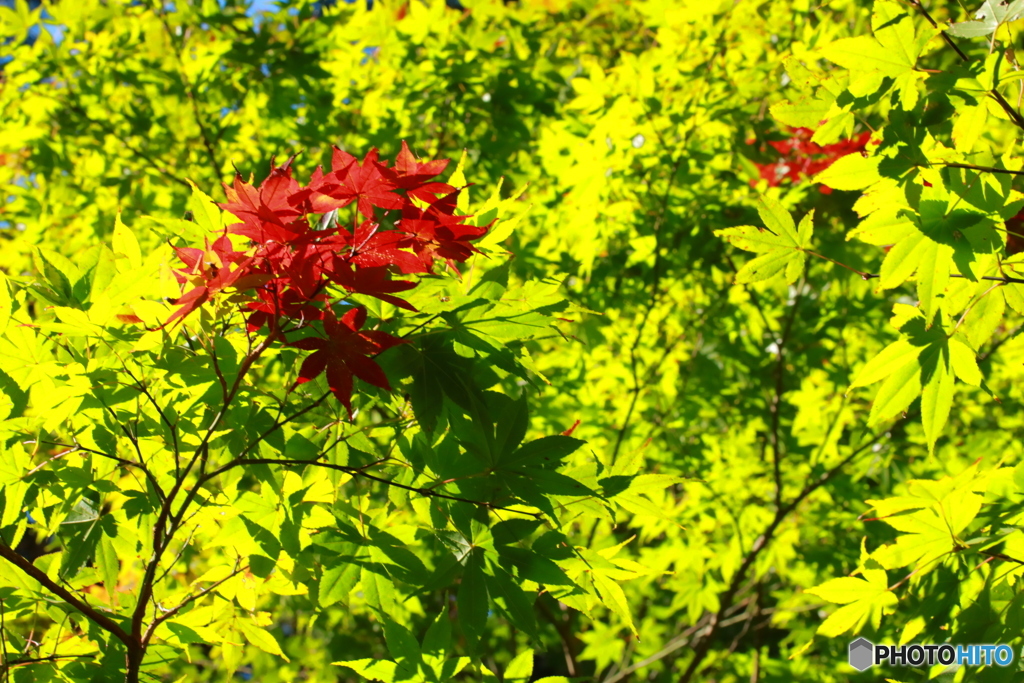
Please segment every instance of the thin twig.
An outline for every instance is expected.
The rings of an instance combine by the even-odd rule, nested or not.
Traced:
[[[486,501],[480,501],[439,493],[427,488],[406,485],[381,477],[371,474],[360,468],[338,465],[315,460],[296,460],[265,458],[255,458],[240,461],[236,460],[209,474],[218,474],[232,467],[248,464],[278,464],[287,466],[308,465],[344,472],[353,476],[364,478],[425,496],[466,503],[492,510],[499,510],[516,514],[538,518],[542,517],[543,513],[537,513],[520,510],[499,505]]]
[[[168,610],[154,619],[144,635],[142,641],[144,646],[148,644],[158,626],[171,618],[185,607],[208,594],[243,571],[247,571],[249,567],[238,567],[236,564],[236,569],[230,574],[198,592],[190,595],[176,606]]]
[[[222,180],[222,171],[223,167],[216,153],[205,125],[198,104],[198,97],[194,86],[186,73],[179,49],[175,44],[173,33],[166,19],[166,14],[158,3],[154,8],[154,12],[159,19],[165,31],[178,67],[178,75],[184,89],[186,96],[190,103],[194,118],[199,129],[202,142],[210,162],[213,168],[215,177],[218,181]]]
[[[960,163],[944,163],[943,165],[948,168],[957,168],[991,173],[1017,175],[1024,175],[1024,170],[1017,170],[1003,169],[994,167],[973,165]]]
[[[193,467],[201,460],[205,463],[209,450],[209,443],[240,389],[242,381],[252,366],[262,354],[279,336],[278,328],[274,326],[261,344],[246,356],[240,365],[235,381],[224,399],[223,404],[207,429],[203,439],[185,468],[177,477],[175,483],[161,508],[153,530],[153,552],[140,583],[139,599],[132,616],[132,635],[135,641],[141,643],[143,634],[142,628],[146,607],[153,592],[153,581],[162,556],[178,528],[190,504],[198,494],[207,479],[201,476],[185,498],[176,514],[171,509],[175,498],[180,491]]]
[[[1024,129],[1024,117],[1007,102],[1001,93],[994,86],[988,93],[1004,111],[1014,124],[1020,128]],[[967,62],[972,60],[958,47],[954,40],[950,37],[946,31],[940,31],[940,34],[944,40],[957,54],[962,61]],[[935,28],[939,28],[938,24],[930,15],[920,2],[919,0],[909,0],[911,4],[917,7],[927,21]]]
[[[138,385],[131,387],[146,396],[159,415],[162,421],[166,426],[171,436],[176,465],[180,456],[176,424],[172,424],[164,411],[150,392],[143,381],[135,377],[133,373],[129,370],[126,364],[122,360],[122,366],[125,371]]]
[[[981,280],[1000,282],[1006,284],[1024,284],[1024,278],[1018,278],[1007,276],[977,276]],[[860,273],[861,277],[866,280],[879,278],[881,274],[869,273]],[[949,277],[961,279],[970,279],[969,277],[959,273],[950,273]]]
[[[146,465],[122,458],[118,456],[98,450],[85,447],[77,443],[73,444],[44,440],[39,442],[71,449],[40,464],[25,474],[22,478],[27,477],[35,473],[57,458],[78,451],[93,454],[116,462],[128,468],[141,470],[153,486],[157,495],[161,500],[165,500],[165,494],[153,474]]]
[[[662,198],[660,211],[653,228],[655,239],[655,257],[652,292],[629,352],[631,373],[633,381],[632,397],[621,427],[618,432],[610,459],[610,465],[614,465],[631,421],[642,388],[639,378],[636,355],[646,326],[660,295],[660,284],[662,256],[661,233],[661,226],[668,207],[668,201],[680,166],[683,160],[683,155],[679,154],[671,168],[668,183]]]
[[[57,661],[63,659],[94,659],[97,655],[87,654],[78,654],[54,655],[30,658],[20,658],[9,662],[5,661],[0,667],[0,671],[5,677],[9,678],[10,670],[19,666]]]
[[[555,629],[558,634],[562,644],[569,676],[576,676],[578,671],[578,665],[574,648],[575,639],[573,635],[562,620],[558,619],[550,610],[543,600],[538,600],[536,603],[542,613]]]

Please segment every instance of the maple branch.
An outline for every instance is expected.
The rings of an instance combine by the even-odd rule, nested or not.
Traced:
[[[298,460],[275,458],[237,458],[217,469],[212,471],[207,475],[208,479],[241,465],[276,464],[287,466],[315,466],[342,472],[355,477],[361,477],[424,496],[466,503],[492,510],[498,510],[538,518],[544,515],[540,512],[530,512],[499,505],[485,501],[479,501],[436,492],[429,488],[419,487],[402,484],[370,473],[359,467],[353,467],[324,462],[317,460]]]
[[[880,274],[861,271],[855,268],[816,253],[810,250],[803,250],[808,254],[829,261],[846,269],[858,275],[865,280],[880,278]],[[976,276],[981,280],[991,281],[1006,284],[1024,284],[1024,278],[1019,278],[1004,275],[1000,276]],[[950,273],[948,277],[962,279],[972,279],[960,273]]]
[[[1024,129],[1024,116],[1010,105],[999,91],[994,87],[987,92],[998,104],[1017,127]],[[950,37],[946,31],[940,31],[940,34],[944,40],[957,54],[962,61],[967,62],[972,61],[957,45],[954,40]],[[918,8],[926,20],[935,28],[939,28],[938,24],[930,15],[920,2],[919,0],[909,0],[910,4]]]
[[[21,658],[9,661],[5,660],[0,666],[0,674],[9,675],[9,670],[21,666],[25,665],[57,661],[63,659],[94,659],[97,655],[85,654],[69,654],[63,655],[55,654],[50,656]]]
[[[60,457],[78,451],[94,454],[114,461],[126,467],[141,469],[153,486],[158,497],[163,501],[167,497],[153,474],[145,464],[132,461],[98,450],[88,448],[77,443],[69,444],[53,441],[41,440],[39,442],[71,449],[41,463],[25,474],[23,478],[33,474]]]
[[[775,372],[775,390],[769,408],[771,415],[771,423],[770,432],[773,455],[773,472],[775,487],[775,503],[777,508],[781,505],[782,487],[781,462],[783,455],[780,448],[779,437],[780,418],[782,398],[784,392],[785,346],[789,339],[798,309],[802,299],[806,279],[802,278],[797,287],[797,293],[783,327],[781,336],[776,340],[777,352],[777,360]]]
[[[980,364],[986,361],[1003,345],[1017,336],[1024,327],[1024,325],[1015,328],[1005,335],[1004,335],[996,342],[983,354],[978,357],[977,362]]]
[[[205,435],[185,468],[176,477],[175,483],[161,508],[153,530],[153,552],[140,583],[139,598],[132,616],[132,637],[141,644],[143,637],[142,627],[147,605],[153,594],[154,578],[164,552],[178,529],[188,507],[198,494],[207,479],[202,469],[198,480],[186,496],[176,514],[171,511],[174,500],[197,462],[202,459],[204,468],[211,438],[223,419],[240,389],[242,381],[252,366],[264,352],[279,337],[279,329],[274,325],[265,340],[245,357],[240,365],[235,379],[229,391],[224,396],[223,404],[207,429]],[[138,675],[138,667],[141,663],[141,653],[146,649],[143,644],[139,653],[129,652],[129,683],[134,683]]]
[[[215,177],[218,181],[222,180],[221,170],[223,166],[218,159],[198,106],[198,98],[194,86],[188,77],[179,50],[175,44],[173,33],[166,19],[166,14],[158,3],[154,8],[154,12],[158,17],[165,31],[169,42],[172,46],[172,51],[178,66],[178,75],[190,103],[194,118],[199,129],[201,139],[208,157],[213,167]]]
[[[698,622],[670,640],[662,649],[637,663],[630,666],[604,679],[601,683],[617,683],[639,670],[670,655],[680,649],[687,646],[691,641],[694,634],[706,627],[711,618],[710,614],[706,613]]]
[[[281,420],[279,411],[279,417],[275,419],[275,423],[246,446],[237,457],[236,459],[243,458],[254,448],[277,430],[304,414],[317,407],[331,395],[331,391],[328,390],[310,404]]]
[[[558,634],[562,644],[564,655],[569,676],[576,676],[579,668],[574,650],[574,646],[577,642],[563,621],[557,618],[552,612],[543,599],[538,599],[535,604],[537,605],[544,616],[552,625]]]
[[[969,57],[961,50],[953,40],[945,31],[941,31],[940,34],[944,40],[958,55],[962,61],[970,61]],[[927,21],[935,28],[939,28],[938,24],[931,16],[919,0],[909,0],[910,4],[917,7]]]
[[[144,467],[144,459],[138,441],[137,436],[130,432],[126,425],[122,424],[116,413],[101,397],[97,399],[111,417],[114,424],[117,424],[126,437],[133,446],[139,459],[139,463]],[[164,493],[158,486],[157,489],[160,494],[162,500]],[[118,381],[116,384],[121,385],[122,383]],[[121,360],[123,368],[125,363]]]
[[[728,588],[719,600],[720,608],[711,618],[705,631],[700,637],[699,643],[694,649],[694,655],[688,667],[679,680],[679,683],[689,683],[707,655],[710,648],[712,639],[717,633],[728,610],[734,603],[747,574],[760,554],[772,541],[776,532],[786,518],[810,495],[841,472],[843,468],[876,443],[883,434],[884,430],[874,434],[871,438],[815,480],[810,481],[792,501],[777,511],[774,518],[765,530],[755,541],[751,550],[733,576]]]
[[[200,599],[240,573],[249,569],[249,567],[238,567],[236,564],[236,569],[227,576],[217,581],[195,594],[191,594],[175,607],[168,610],[154,619],[144,635],[142,641],[144,646],[148,644],[158,626],[174,616],[184,608],[196,600]]]
[[[242,453],[224,466],[209,473],[201,472],[196,482],[183,501],[177,514],[171,517],[171,526],[174,530],[180,522],[189,506],[201,490],[203,485],[225,470],[226,467],[239,464],[252,449],[267,437],[284,425],[319,405],[330,395],[329,391],[309,405],[289,416],[283,420],[277,419],[274,424],[243,449]],[[232,395],[237,388],[238,380],[231,391]],[[239,379],[248,369],[240,370]],[[187,473],[195,462],[194,458],[186,472]],[[264,342],[265,347],[270,339]]]
[[[659,298],[662,257],[661,240],[661,226],[668,208],[668,201],[677,176],[679,168],[683,160],[683,154],[678,154],[671,169],[667,185],[661,199],[661,205],[658,216],[653,227],[655,238],[655,258],[652,288],[652,293],[630,349],[630,368],[633,382],[632,397],[621,427],[618,432],[609,465],[614,465],[631,421],[642,387],[639,377],[636,354],[640,344],[644,330],[650,318],[652,312]]]
[[[998,559],[1009,562],[1015,563],[1020,565],[1024,565],[1024,560],[1018,559],[1007,555],[1003,553],[996,552],[985,550],[979,550],[978,553],[989,557],[993,559]]]
[[[1024,170],[1017,170],[1003,169],[994,167],[973,165],[960,163],[944,163],[943,165],[948,168],[957,168],[991,173],[1017,175],[1024,175]]]
[[[0,543],[0,557],[8,561],[98,626],[113,635],[125,645],[130,651],[138,646],[137,642],[117,623],[109,617],[99,612],[52,579],[44,572],[5,543]]]
[[[1024,284],[1024,278],[1018,278],[1007,276],[978,276],[978,279],[989,281],[1000,282],[1006,284]],[[880,274],[855,271],[865,280],[879,278]],[[964,275],[959,273],[950,273],[949,278],[971,279]]]
[[[172,424],[164,411],[150,392],[143,381],[137,378],[128,368],[124,361],[119,358],[123,369],[139,386],[126,385],[144,394],[156,410],[162,421],[166,426],[171,437],[175,459],[176,469],[177,467],[180,454],[177,433],[177,426]],[[142,460],[141,451],[139,451],[140,461]],[[136,448],[138,449],[137,441]]]
[[[203,439],[189,462],[177,480],[168,497],[169,503],[162,509],[158,524],[154,529],[154,535],[160,528],[161,524],[169,521],[173,530],[184,516],[186,510],[200,490],[201,485],[197,483],[189,492],[176,514],[171,514],[170,505],[197,461],[204,460],[208,456],[210,439],[223,419],[240,389],[242,381],[253,365],[279,336],[279,330],[274,326],[262,343],[246,356],[240,365],[233,384],[223,398],[223,404],[207,429]],[[201,468],[199,482],[205,482],[204,473]],[[155,542],[154,551],[158,548]],[[170,530],[168,536],[174,533]]]
[[[197,527],[193,529],[189,536],[181,546],[175,556],[164,569],[160,576],[155,578],[156,582],[162,581],[170,572],[191,543],[196,531],[198,530],[199,526],[198,524]],[[189,519],[193,519],[199,511],[197,511],[191,515]]]
[[[1024,117],[1015,109],[1006,100],[995,88],[988,92],[1010,118],[1014,124],[1020,128],[1024,129]]]

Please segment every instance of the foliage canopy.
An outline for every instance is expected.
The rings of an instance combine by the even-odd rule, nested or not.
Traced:
[[[0,489],[0,681],[210,680],[555,681],[846,680],[856,677],[845,660],[854,633],[876,642],[1003,643],[1022,648],[1024,536],[1021,532],[1024,250],[1021,138],[1024,73],[1013,52],[1022,10],[1016,2],[963,8],[954,3],[615,0],[475,1],[465,11],[441,2],[369,3],[280,2],[260,13],[236,1],[15,3],[0,7],[5,58],[0,86]],[[1014,671],[993,667],[892,671],[897,679],[1008,680]]]

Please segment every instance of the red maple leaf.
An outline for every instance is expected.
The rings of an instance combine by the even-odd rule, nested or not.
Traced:
[[[431,270],[435,257],[445,259],[450,265],[454,262],[465,262],[476,250],[469,241],[482,237],[490,226],[476,226],[463,223],[470,216],[455,216],[448,212],[449,206],[454,207],[455,203],[453,196],[456,192],[438,200],[426,209],[420,209],[408,203],[403,208],[402,217],[397,227],[407,235],[408,245],[419,257],[425,270]]]
[[[806,128],[795,128],[789,138],[767,142],[782,156],[775,162],[767,164],[755,163],[761,179],[767,180],[770,187],[779,186],[785,179],[795,183],[802,179],[812,177],[826,169],[842,156],[863,150],[870,138],[870,132],[864,132],[853,138],[822,146],[810,141],[814,131]],[[830,194],[833,189],[821,184],[818,189],[824,194]],[[758,181],[751,180],[751,187]]]
[[[408,240],[406,233],[390,230],[381,230],[378,223],[367,220],[361,223],[352,234],[345,230],[340,230],[338,236],[331,241],[347,250],[344,254],[347,261],[359,267],[375,267],[392,265],[397,267],[402,274],[428,273],[430,268],[424,268],[419,258],[411,252],[403,250]]]
[[[333,163],[334,171],[323,178],[317,191],[321,194],[341,202],[340,208],[355,201],[359,212],[367,218],[374,218],[374,207],[385,209],[398,209],[402,207],[403,198],[394,192],[395,184],[382,173],[382,167],[378,161],[377,149],[372,149],[366,156],[360,165],[351,155],[336,149]]]
[[[440,196],[449,194],[457,189],[447,183],[430,181],[443,172],[450,162],[446,159],[421,162],[412,154],[406,142],[402,140],[402,150],[396,158],[395,166],[392,170],[385,167],[380,170],[394,185],[398,189],[405,189],[408,195],[428,203],[433,202]]]
[[[252,311],[247,320],[247,327],[252,333],[282,317],[297,321],[301,325],[309,321],[319,320],[323,318],[323,309],[316,306],[316,302],[326,302],[327,298],[325,293],[311,300],[296,289],[288,287],[285,280],[271,282],[257,291],[258,301],[247,303],[246,308]]]
[[[264,220],[275,220],[281,223],[289,223],[302,216],[302,212],[289,202],[289,198],[300,191],[300,186],[291,176],[291,164],[295,157],[291,157],[282,167],[275,166],[271,159],[271,173],[261,184],[258,190],[243,180],[240,174],[236,174],[233,187],[224,186],[228,201],[218,205],[243,220],[250,216]]]
[[[411,281],[397,280],[391,280],[388,266],[365,268],[358,268],[338,257],[329,276],[332,281],[351,292],[372,296],[409,311],[416,312],[416,308],[406,301],[390,294],[415,288],[416,283]]]
[[[354,376],[370,384],[389,391],[391,387],[385,374],[372,357],[389,348],[406,342],[384,332],[372,330],[361,331],[366,319],[366,310],[360,307],[349,310],[339,321],[331,309],[326,309],[323,321],[326,338],[311,337],[290,343],[295,348],[314,351],[302,364],[296,385],[307,382],[325,372],[330,390],[352,416],[351,399]]]
[[[244,253],[235,251],[228,237],[224,235],[202,250],[191,248],[174,248],[188,268],[175,271],[175,275],[181,285],[192,281],[196,286],[173,303],[181,307],[166,321],[165,325],[186,316],[211,298],[213,294],[230,287],[245,289],[263,284],[249,276],[254,275],[249,268],[253,258]]]
[[[329,193],[339,191],[340,185],[334,172],[324,175],[322,166],[318,166],[314,171],[307,186],[289,197],[289,203],[304,214],[323,214],[342,207],[348,204],[350,200],[332,198]],[[339,149],[335,151],[344,155]],[[339,168],[346,169],[343,165]]]

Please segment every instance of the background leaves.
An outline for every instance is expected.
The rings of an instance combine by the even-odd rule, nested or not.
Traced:
[[[235,671],[260,680],[355,680],[357,668],[410,660],[427,680],[570,676],[591,680],[847,680],[846,639],[855,630],[876,642],[1019,642],[1019,488],[1014,476],[1021,430],[1019,253],[1007,230],[1018,211],[1018,85],[1013,22],[951,46],[937,31],[983,20],[956,4],[832,3],[554,2],[510,4],[480,0],[459,11],[440,3],[285,3],[256,11],[237,3],[81,3],[4,9],[5,62],[0,100],[0,266],[12,319],[0,340],[4,541],[47,575],[69,574],[67,518],[83,498],[93,502],[105,531],[69,583],[124,619],[154,538],[161,502],[186,461],[226,464],[240,453],[263,462],[225,471],[198,497],[162,560],[158,591],[144,621],[207,590],[156,628],[150,672],[170,679],[219,680]],[[202,449],[222,385],[251,349],[226,300],[200,308],[187,336],[142,331],[168,317],[167,299],[180,297],[165,244],[198,243],[219,217],[189,182],[215,201],[236,167],[259,183],[273,154],[305,176],[330,159],[330,145],[394,157],[403,138],[421,158],[463,158],[459,210],[492,227],[485,257],[419,285],[416,318],[365,297],[370,325],[417,340],[376,357],[397,393],[360,392],[351,424],[315,380],[290,393],[303,354],[283,347],[259,359]],[[2,562],[6,665],[35,652],[28,639],[69,658],[12,667],[13,677],[115,680],[125,657],[107,633],[44,597],[39,582]],[[850,143],[839,160],[800,150]],[[869,585],[865,601],[826,588]],[[964,668],[961,679],[991,675]]]

